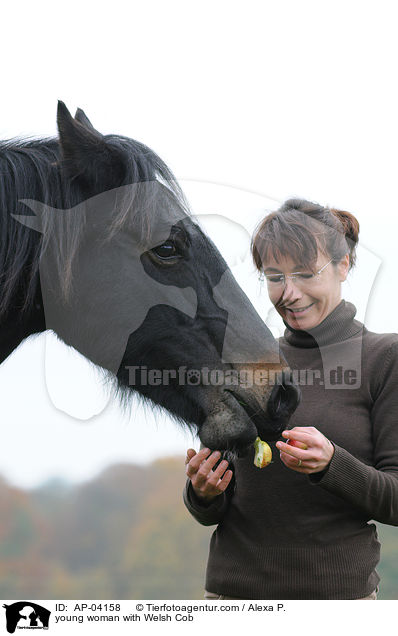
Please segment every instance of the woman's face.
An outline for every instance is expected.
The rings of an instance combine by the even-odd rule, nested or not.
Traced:
[[[284,284],[276,284],[267,278],[267,284],[270,300],[275,306],[278,312],[288,325],[295,329],[307,330],[316,327],[334,310],[341,300],[341,284],[347,277],[349,266],[349,258],[348,253],[338,264],[329,263],[319,276],[309,279],[299,276],[294,279],[286,276]],[[309,268],[293,261],[289,256],[280,257],[277,262],[271,255],[264,265],[264,271],[265,275],[276,274],[289,274],[295,272],[311,272]],[[314,270],[318,271],[329,262],[330,258],[318,250],[318,257]]]

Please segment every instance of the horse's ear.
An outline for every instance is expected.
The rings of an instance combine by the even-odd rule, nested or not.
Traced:
[[[77,108],[75,115],[75,120],[77,121],[86,127],[96,132],[97,132],[89,119],[83,110],[79,108]]]
[[[87,127],[79,121],[73,118],[63,101],[58,101],[57,118],[57,123],[60,143],[63,159],[78,168],[82,159],[86,158],[91,149],[95,148],[104,143],[102,135],[91,126]]]
[[[121,177],[123,172],[122,160],[115,149],[109,146],[102,135],[93,127],[84,113],[78,108],[79,114],[77,118],[73,118],[63,101],[58,101],[57,120],[59,139],[63,163],[69,176],[83,177],[88,182],[102,183],[105,187],[109,179],[113,182]]]

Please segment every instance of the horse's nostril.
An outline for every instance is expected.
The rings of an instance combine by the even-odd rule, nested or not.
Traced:
[[[292,371],[284,371],[282,374],[280,383],[275,385],[268,401],[268,413],[272,419],[277,420],[289,417],[297,407],[299,403],[301,395],[299,389],[293,382]]]
[[[278,391],[274,401],[274,408],[276,413],[278,413],[279,410],[280,412],[281,403],[282,405],[282,400],[281,391]]]

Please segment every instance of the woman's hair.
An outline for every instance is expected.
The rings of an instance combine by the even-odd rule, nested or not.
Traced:
[[[255,266],[262,273],[263,265],[268,259],[271,253],[277,262],[281,256],[290,256],[296,264],[300,264],[313,269],[317,260],[318,250],[322,252],[336,263],[349,253],[349,269],[354,266],[356,258],[356,246],[358,241],[359,225],[357,220],[351,213],[333,208],[324,207],[316,203],[300,199],[289,199],[278,210],[266,216],[260,223],[253,236],[251,243],[251,251]]]

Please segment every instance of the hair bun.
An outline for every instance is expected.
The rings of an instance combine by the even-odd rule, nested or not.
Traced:
[[[330,211],[338,218],[342,225],[346,238],[353,242],[354,246],[358,243],[358,240],[360,228],[359,223],[355,216],[349,212],[337,209],[331,208]]]

